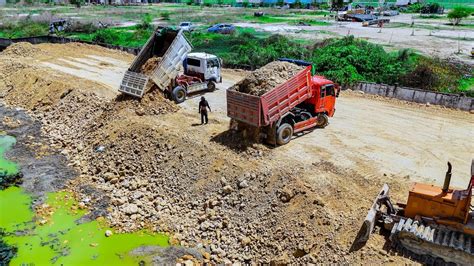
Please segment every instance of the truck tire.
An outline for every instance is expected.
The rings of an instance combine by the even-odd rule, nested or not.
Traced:
[[[317,127],[320,128],[325,128],[329,123],[329,119],[327,115],[325,114],[319,114],[318,116],[317,123]]]
[[[293,135],[293,128],[290,124],[286,123],[282,123],[278,128],[276,134],[276,141],[278,145],[284,145],[290,142]]]
[[[214,81],[209,81],[207,84],[208,91],[212,92],[215,91],[216,87],[216,85]]]
[[[172,97],[175,102],[179,104],[180,103],[181,103],[186,99],[187,93],[185,89],[181,86],[178,86],[174,88],[172,92]]]

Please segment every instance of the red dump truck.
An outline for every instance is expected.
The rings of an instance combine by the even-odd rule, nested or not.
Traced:
[[[283,145],[288,143],[296,133],[300,133],[318,127],[323,128],[328,125],[328,117],[332,117],[335,112],[335,102],[340,90],[338,85],[322,76],[313,75],[311,64],[289,80],[260,96],[251,95],[232,90],[227,90],[227,115],[231,118],[239,122],[259,128],[261,133],[268,143],[276,145]]]

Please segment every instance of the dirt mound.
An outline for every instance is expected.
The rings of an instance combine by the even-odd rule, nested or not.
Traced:
[[[0,68],[7,70],[0,74],[0,84],[5,84],[0,89],[0,95],[4,95],[4,99],[10,104],[33,110],[41,108],[48,108],[57,103],[69,93],[74,90],[107,90],[106,86],[90,81],[81,79],[70,75],[57,73],[50,69],[35,67],[25,64],[14,62],[0,62]]]
[[[19,57],[33,57],[45,52],[40,49],[29,43],[25,42],[18,42],[20,43],[15,43],[7,47],[1,54],[2,56]]]
[[[141,67],[141,73],[145,74],[149,76],[150,76],[161,61],[161,57],[153,57],[149,59],[148,59],[145,64]]]
[[[253,95],[260,96],[264,94],[275,87],[283,83],[295,75],[304,68],[288,62],[274,61],[258,69],[251,73],[244,79],[239,82],[230,88],[237,91]]]
[[[268,262],[273,261],[309,261],[310,257],[300,258],[310,253],[314,245],[313,234],[325,234],[333,230],[329,223],[323,224],[327,213],[322,206],[315,204],[317,197],[308,190],[308,185],[298,177],[298,170],[292,165],[283,165],[283,169],[261,168],[260,160],[242,158],[237,154],[185,132],[178,132],[166,126],[164,116],[156,119],[148,119],[144,117],[132,117],[112,121],[93,130],[84,138],[87,148],[77,154],[81,159],[82,183],[87,182],[102,190],[110,200],[108,219],[119,231],[133,231],[145,228],[172,233],[174,243],[198,248],[209,262],[240,261]],[[309,220],[302,226],[302,219]]]

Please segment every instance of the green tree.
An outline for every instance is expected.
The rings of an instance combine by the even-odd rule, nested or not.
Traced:
[[[449,10],[448,17],[449,19],[453,25],[459,25],[462,20],[463,19],[469,16],[474,13],[474,9],[470,7],[466,6],[455,6],[450,12]]]

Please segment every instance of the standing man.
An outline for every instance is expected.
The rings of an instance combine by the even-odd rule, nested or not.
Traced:
[[[208,124],[208,116],[207,109],[208,107],[210,112],[211,110],[211,109],[207,101],[204,97],[201,97],[201,99],[199,103],[199,112],[201,115],[201,125],[205,123],[206,124]]]

